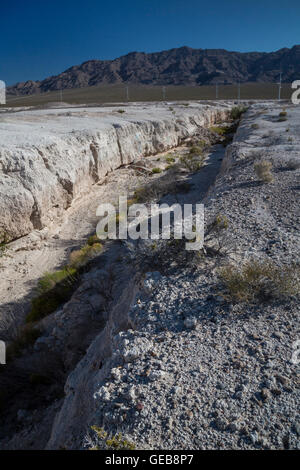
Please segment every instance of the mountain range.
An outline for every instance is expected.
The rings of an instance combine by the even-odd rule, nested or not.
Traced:
[[[41,81],[33,81],[21,82],[7,88],[8,95],[28,95],[63,89],[69,89],[100,85],[124,84],[145,85],[181,85],[192,86],[220,84],[226,84],[254,82],[278,82],[280,70],[282,71],[282,81],[288,83],[300,78],[300,45],[296,45],[291,48],[283,48],[274,52],[234,52],[221,49],[194,49],[186,46],[165,51],[152,53],[133,52],[112,60],[90,60],[79,65],[75,65],[58,75],[47,78]]]

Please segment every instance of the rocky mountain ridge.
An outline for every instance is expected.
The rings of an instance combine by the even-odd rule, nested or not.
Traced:
[[[31,80],[8,87],[8,94],[13,95],[28,95],[64,89],[80,88],[99,85],[120,84],[147,85],[183,85],[190,86],[211,85],[216,83],[225,84],[255,82],[278,82],[280,70],[282,71],[282,78],[284,82],[288,83],[300,78],[300,45],[296,45],[291,48],[283,48],[277,51],[268,53],[262,52],[234,52],[221,49],[194,49],[186,46],[165,51],[151,53],[133,52],[112,60],[90,60],[78,65],[73,66],[58,75],[47,78],[41,81],[35,81]]]

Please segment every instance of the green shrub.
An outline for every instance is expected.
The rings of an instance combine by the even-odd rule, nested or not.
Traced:
[[[121,114],[126,112],[124,111],[126,110],[121,109],[120,108],[117,112]]]
[[[170,156],[166,156],[165,158],[166,162],[170,164],[170,163],[174,163],[176,160],[174,157]]]
[[[272,162],[266,160],[262,160],[254,163],[254,169],[257,176],[261,181],[266,183],[270,183],[273,181],[273,177],[271,172],[272,166]]]
[[[77,269],[70,267],[66,267],[53,273],[45,273],[43,277],[39,280],[37,288],[37,296],[32,299],[31,304],[31,309],[26,318],[26,322],[30,323],[41,319],[55,311],[60,305],[68,301],[71,297],[74,291],[78,281]]]
[[[98,234],[93,234],[95,235],[92,235],[88,238],[87,243],[89,246],[93,246],[95,244],[99,243],[99,239],[97,235]]]
[[[152,171],[153,174],[157,174],[162,172],[161,168],[153,168]]]
[[[231,119],[236,120],[241,118],[242,114],[246,112],[248,108],[244,106],[238,106],[231,109],[230,115]]]
[[[203,151],[203,148],[200,146],[192,146],[189,151],[189,154],[192,155],[202,155]]]
[[[286,117],[287,116],[287,112],[284,110],[279,113],[279,117]]]
[[[198,171],[203,167],[205,160],[205,156],[203,155],[199,155],[199,156],[192,154],[187,154],[189,155],[185,155],[180,158],[180,164],[186,169],[192,173],[194,173]]]
[[[70,266],[73,268],[78,269],[82,267],[88,263],[91,259],[102,251],[102,245],[99,241],[92,244],[88,244],[77,250],[72,251],[70,255]]]
[[[226,132],[227,127],[226,129],[226,127],[216,126],[212,126],[211,128],[210,126],[210,131],[215,133],[221,136],[223,136]]]
[[[111,436],[102,428],[96,426],[92,426],[91,429],[95,432],[96,436],[96,441],[91,449],[92,450],[134,450],[136,447],[134,443],[130,442],[123,437],[121,433]]]
[[[299,265],[279,266],[270,261],[263,261],[249,260],[240,267],[229,265],[220,269],[220,277],[226,292],[224,297],[232,301],[252,303],[256,302],[267,301],[274,299],[283,299],[300,293],[300,269]]]

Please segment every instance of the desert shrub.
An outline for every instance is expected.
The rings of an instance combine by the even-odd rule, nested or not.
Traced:
[[[98,234],[93,234],[95,235],[92,235],[88,238],[87,243],[89,246],[93,246],[95,244],[99,243],[99,239],[97,235]]]
[[[230,113],[230,118],[234,120],[240,119],[242,115],[242,114],[246,112],[248,108],[244,106],[236,106],[238,107],[233,107]]]
[[[8,344],[6,354],[7,352],[7,361],[9,361],[20,355],[23,350],[33,345],[38,338],[41,334],[41,331],[33,324],[28,324],[22,326],[19,330],[14,339]]]
[[[126,110],[121,109],[120,108],[117,112],[121,114],[126,112],[124,111]]]
[[[300,168],[300,160],[296,159],[297,158],[293,158],[289,160],[287,164],[287,168],[291,170],[296,170]]]
[[[69,300],[74,291],[78,281],[78,275],[77,270],[73,267],[66,267],[60,270],[50,273],[45,273],[43,277],[39,280],[37,288],[37,295],[31,300],[31,309],[26,318],[26,322],[29,323],[37,321],[53,312],[62,304]]]
[[[203,167],[205,159],[205,156],[201,154],[200,155],[198,154],[190,153],[187,155],[185,155],[180,158],[180,163],[182,167],[193,173],[198,171]]]
[[[98,239],[98,242],[92,244],[88,244],[77,250],[74,250],[70,255],[70,265],[73,268],[77,269],[87,264],[91,259],[102,251],[102,244],[101,244]]]
[[[269,260],[265,261],[249,260],[240,267],[232,265],[227,265],[220,270],[220,276],[222,283],[226,290],[225,294],[225,298],[232,301],[252,303],[257,302],[268,301],[274,299],[283,299],[300,293],[300,269],[299,265],[282,266],[278,266]]]
[[[226,129],[228,129],[224,126],[225,127],[217,126],[212,126],[211,128],[210,126],[210,131],[215,133],[221,136],[222,136],[226,133]]]
[[[215,256],[224,255],[229,253],[231,248],[231,244],[228,238],[229,221],[226,215],[222,214],[217,214],[215,218],[209,223],[207,225],[204,236],[204,253],[210,256]]]
[[[192,146],[189,151],[189,155],[202,155],[203,151],[203,147],[198,145],[199,146]]]
[[[162,172],[161,168],[160,168],[156,167],[158,168],[153,168],[152,171],[153,174],[157,174]]]
[[[284,110],[279,113],[279,117],[286,117],[287,115],[287,114],[286,110]]]
[[[87,438],[87,443],[86,441],[87,447],[91,450],[134,450],[136,446],[131,442],[124,438],[121,433],[114,435],[109,435],[104,429],[97,426],[92,426],[91,428],[94,433],[92,437]]]
[[[170,163],[174,163],[176,160],[174,157],[170,156],[166,156],[165,158],[166,162],[170,164]]]
[[[251,126],[252,129],[259,129],[259,125],[257,123],[253,123]]]
[[[267,183],[269,183],[273,181],[273,177],[271,172],[272,166],[272,162],[271,162],[267,160],[260,160],[262,161],[255,162],[254,165],[254,169],[256,174],[260,181]]]

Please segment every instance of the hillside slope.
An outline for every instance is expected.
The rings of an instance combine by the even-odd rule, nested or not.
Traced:
[[[119,83],[153,85],[206,85],[218,83],[225,84],[252,82],[278,82],[280,68],[283,73],[283,82],[292,82],[300,77],[300,45],[296,45],[290,49],[284,48],[272,53],[256,52],[243,53],[227,51],[223,49],[196,49],[184,47],[153,53],[133,52],[113,60],[91,60],[72,67],[57,76],[53,76],[40,81],[30,81],[19,83],[8,88],[8,94],[13,95],[25,95],[64,89],[80,88],[89,86]]]

